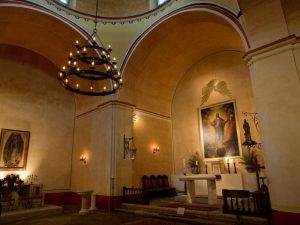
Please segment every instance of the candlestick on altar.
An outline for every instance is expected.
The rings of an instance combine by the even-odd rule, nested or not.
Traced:
[[[227,166],[228,172],[230,175],[230,166],[229,159],[227,159]]]
[[[237,173],[236,165],[235,158],[233,161],[234,169],[234,173]]]
[[[186,162],[184,158],[183,160],[183,170],[185,176],[186,174]]]
[[[207,175],[208,173],[208,167],[206,163],[205,164],[205,171]]]

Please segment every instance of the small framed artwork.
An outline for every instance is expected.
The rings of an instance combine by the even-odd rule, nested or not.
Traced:
[[[221,174],[221,170],[220,165],[216,164],[213,164],[212,167],[212,173],[216,175]]]
[[[15,130],[7,129],[1,129],[0,150],[0,170],[21,170],[26,168],[28,150],[30,137],[30,132],[28,131]]]
[[[229,101],[199,109],[199,120],[200,136],[204,158],[208,160],[224,159],[226,157],[241,157],[241,151],[239,133],[239,127],[238,127],[236,110],[235,101]]]
[[[224,163],[221,161],[211,161],[211,164],[212,174],[218,175],[224,173]]]

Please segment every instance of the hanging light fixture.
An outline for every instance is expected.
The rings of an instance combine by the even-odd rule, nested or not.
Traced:
[[[69,53],[67,65],[62,67],[62,69],[59,74],[59,79],[65,88],[73,92],[84,95],[95,96],[103,96],[115,93],[122,85],[122,78],[117,68],[116,57],[111,58],[110,54],[112,49],[109,44],[107,49],[106,49],[97,34],[98,0],[96,1],[96,11],[94,23],[95,23],[92,34],[90,34],[88,39],[82,45],[77,39],[75,43],[75,52],[71,52]]]

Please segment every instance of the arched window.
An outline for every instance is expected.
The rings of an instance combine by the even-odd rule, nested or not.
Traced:
[[[59,0],[57,1],[65,5],[69,5],[69,0]]]
[[[157,0],[157,6],[158,6],[165,3],[167,0]]]

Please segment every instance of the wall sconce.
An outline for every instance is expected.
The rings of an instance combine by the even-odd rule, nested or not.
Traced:
[[[129,157],[131,160],[135,160],[136,156],[136,152],[137,150],[138,149],[134,148],[133,141],[133,137],[129,138],[126,138],[124,134],[124,159],[126,159],[126,157],[129,153]],[[131,144],[132,142],[132,147],[130,147],[130,141],[132,141]]]
[[[153,148],[153,154],[155,154],[160,151],[160,148],[157,146]]]
[[[133,113],[132,121],[133,123],[137,122],[138,118],[137,114],[135,113]]]
[[[79,161],[85,164],[86,164],[87,160],[86,162],[86,156],[82,155],[81,154]]]

